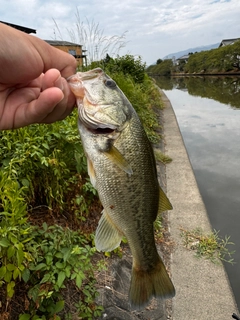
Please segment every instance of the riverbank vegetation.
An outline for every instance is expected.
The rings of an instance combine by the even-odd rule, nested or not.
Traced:
[[[21,320],[29,320],[90,319],[99,318],[103,308],[96,304],[97,289],[95,273],[105,264],[100,261],[104,255],[97,254],[94,245],[94,234],[102,209],[95,190],[92,186],[88,177],[85,157],[77,128],[77,112],[75,111],[63,121],[48,125],[33,125],[16,130],[0,132],[0,164],[1,168],[0,175],[0,293],[1,301],[0,310],[2,319]],[[160,139],[155,130],[159,126],[154,108],[161,108],[158,90],[145,73],[145,66],[140,59],[128,56],[97,63],[89,68],[105,64],[106,71],[117,83],[127,96],[139,114],[150,140],[154,143]]]
[[[240,41],[238,41],[233,44],[210,50],[206,51],[198,52],[194,53],[190,53],[187,61],[183,61],[177,60],[176,63],[169,59],[164,60],[158,59],[158,63],[155,65],[147,67],[147,73],[155,75],[164,75],[164,76],[178,73],[185,74],[219,74],[231,73],[235,72],[240,73]]]
[[[146,70],[148,74],[153,75],[170,76],[173,69],[173,61],[170,59],[166,59],[164,60],[158,59],[159,64],[158,62],[156,65],[152,65],[147,68]]]
[[[233,257],[234,251],[229,251],[229,246],[234,244],[230,240],[229,235],[224,238],[219,237],[219,232],[215,231],[215,230],[209,234],[205,234],[202,229],[198,228],[194,230],[188,231],[190,230],[185,230],[181,228],[181,235],[183,239],[184,245],[187,249],[192,250],[196,253],[196,256],[208,259],[215,263],[219,263],[220,260],[234,265],[234,261]]]
[[[224,73],[236,71],[236,72],[240,71],[240,41],[237,41],[236,43],[207,51],[203,51],[198,53],[191,54],[187,62],[184,67],[184,73]]]

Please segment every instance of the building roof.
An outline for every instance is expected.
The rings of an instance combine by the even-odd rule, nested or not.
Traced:
[[[31,28],[26,28],[28,27],[21,26],[6,22],[2,21],[0,21],[0,23],[2,23],[14,28],[29,34],[31,33],[35,33],[36,35],[36,30]]]
[[[240,38],[234,38],[232,39],[223,39],[220,44],[219,47],[220,47],[233,44],[237,41],[240,40]]]
[[[75,43],[74,43],[66,41],[54,40],[44,40],[44,41],[53,46],[74,46],[78,47],[77,46],[81,47],[83,46]]]
[[[185,55],[184,55],[178,58],[177,60],[187,60],[189,58],[189,54]]]

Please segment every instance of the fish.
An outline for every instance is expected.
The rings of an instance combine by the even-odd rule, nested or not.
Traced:
[[[95,234],[95,246],[98,251],[108,252],[113,250],[119,246],[124,236],[127,240],[132,254],[132,267],[129,294],[130,305],[134,309],[141,309],[147,305],[153,296],[157,298],[172,298],[175,294],[175,289],[157,249],[154,236],[154,222],[157,218],[158,212],[172,209],[172,205],[164,192],[159,185],[153,148],[145,132],[142,124],[135,110],[127,98],[114,81],[100,67],[86,72],[78,72],[68,79],[69,86],[75,96],[78,110],[78,127],[87,160],[89,177],[92,184],[97,190],[103,209]]]

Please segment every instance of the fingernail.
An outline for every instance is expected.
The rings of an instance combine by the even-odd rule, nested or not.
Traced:
[[[54,82],[54,86],[55,86],[62,90],[64,89],[64,86],[62,81],[62,77],[61,76]]]

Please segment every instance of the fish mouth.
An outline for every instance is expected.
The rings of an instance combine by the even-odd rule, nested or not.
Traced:
[[[113,125],[101,123],[96,121],[96,119],[91,119],[90,117],[86,117],[86,113],[84,116],[84,117],[79,116],[79,125],[83,125],[86,129],[87,130],[93,134],[98,135],[102,135],[111,134],[115,132],[117,128],[116,126],[111,126]]]
[[[94,129],[90,128],[86,128],[89,129],[87,130],[96,135],[106,135],[114,133],[115,130],[114,130],[110,128],[98,128]]]

